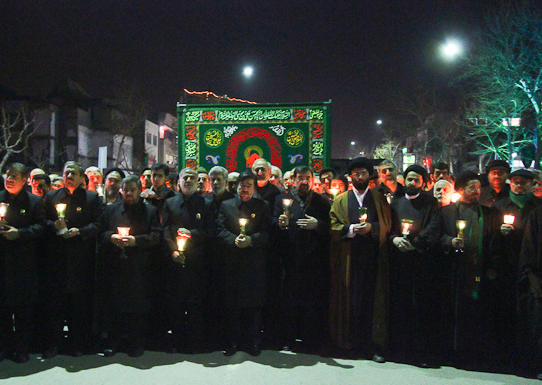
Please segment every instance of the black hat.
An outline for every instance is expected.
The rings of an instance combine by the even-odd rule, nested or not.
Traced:
[[[524,177],[528,179],[534,179],[534,174],[528,170],[526,169],[518,169],[509,174],[509,178],[511,178],[514,176],[519,176]]]
[[[494,160],[490,161],[486,167],[486,173],[490,174],[489,173],[490,171],[494,169],[503,169],[507,171],[508,173],[512,170],[511,169],[507,161],[502,160],[498,159],[499,160]]]
[[[245,180],[246,179],[253,179],[253,180],[256,185],[257,181],[257,178],[255,174],[249,169],[248,169],[239,174],[237,181],[238,184]]]
[[[415,164],[410,166],[404,171],[403,176],[406,180],[406,178],[409,172],[414,172],[422,176],[424,183],[427,183],[429,176],[428,172],[424,167]]]
[[[356,168],[365,168],[369,174],[373,174],[374,169],[372,164],[370,160],[366,158],[362,157],[358,157],[358,158],[353,159],[348,166],[348,174],[351,174],[352,170]]]
[[[107,170],[106,171],[104,176],[104,180],[108,178],[106,177],[112,172],[118,172],[121,177],[121,179],[124,179],[126,176],[124,171],[117,167],[113,167]]]

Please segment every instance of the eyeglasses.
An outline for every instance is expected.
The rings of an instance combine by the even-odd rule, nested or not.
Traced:
[[[369,175],[370,174],[366,171],[363,171],[358,173],[356,172],[351,173],[351,176],[356,178],[365,177]]]

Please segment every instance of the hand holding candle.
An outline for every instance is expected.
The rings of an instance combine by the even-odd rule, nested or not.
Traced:
[[[191,237],[191,235],[181,231],[182,230],[178,230],[178,234],[176,238],[178,256],[175,256],[175,260],[180,263],[184,266],[185,265],[186,257],[184,254],[186,247],[187,242]]]
[[[365,223],[367,219],[367,208],[362,206],[360,206],[359,208],[358,206],[359,222],[361,223]]]
[[[55,205],[56,211],[57,211],[58,219],[65,220],[66,210],[67,205],[62,203],[60,203]]]
[[[412,220],[404,219],[402,221],[401,219],[402,232],[403,238],[408,238],[406,237],[410,234],[410,230],[412,226],[413,222]]]
[[[333,197],[334,200],[339,192],[339,189],[335,188],[333,188],[329,190]]]
[[[501,226],[501,232],[503,235],[507,235],[511,233],[514,229],[513,225],[515,220],[515,216],[514,215],[506,214],[508,215],[504,215],[504,222]]]
[[[1,204],[0,202],[0,222],[2,222],[2,224],[0,224],[0,228],[4,228],[6,220],[7,211],[9,204],[9,203],[2,202]]]
[[[248,223],[248,219],[244,218],[239,218],[240,230],[240,234],[241,234],[245,235],[246,231],[246,224]]]

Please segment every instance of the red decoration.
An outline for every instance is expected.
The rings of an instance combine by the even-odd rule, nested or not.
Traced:
[[[196,126],[186,126],[186,139],[189,140],[196,140],[197,128]]]
[[[216,119],[216,115],[215,111],[206,111],[202,112],[202,120],[207,121],[213,121]]]
[[[256,127],[244,129],[235,133],[229,141],[226,151],[226,167],[230,173],[237,169],[237,155],[240,144],[246,140],[252,138],[257,138],[265,140],[269,146],[271,153],[271,157],[270,162],[277,167],[282,168],[282,164],[281,147],[276,137],[270,134],[269,131]]]
[[[186,162],[186,167],[189,168],[195,169],[197,168],[197,164],[196,160],[192,159],[187,159]]]
[[[323,160],[321,159],[313,159],[313,165],[312,167],[314,172],[319,173],[322,171],[323,167]]]
[[[316,123],[312,125],[312,135],[313,139],[319,139],[323,138],[323,125],[318,123]]]
[[[293,119],[295,120],[302,119],[306,119],[307,115],[307,111],[304,109],[294,109],[293,112]]]

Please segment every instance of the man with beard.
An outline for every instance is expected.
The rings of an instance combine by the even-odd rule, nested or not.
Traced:
[[[279,242],[284,253],[282,257],[285,271],[283,297],[282,301],[284,310],[286,346],[293,347],[294,341],[300,339],[304,349],[315,353],[325,340],[329,300],[329,238],[330,220],[329,213],[330,207],[329,200],[312,190],[314,176],[312,170],[306,166],[299,166],[294,171],[295,188],[289,193],[284,193],[278,196],[275,202],[273,223],[281,229]],[[285,203],[291,202],[289,208],[285,209]]]
[[[496,201],[509,197],[509,192],[510,188],[506,183],[509,174],[511,170],[509,164],[503,160],[491,160],[486,167],[486,172],[488,177],[489,185],[482,188],[480,199],[480,204],[490,207],[494,205]]]
[[[445,301],[445,327],[446,337],[444,341],[446,351],[456,355],[458,359],[469,363],[476,362],[481,358],[494,358],[489,355],[492,350],[495,340],[491,330],[493,321],[490,306],[491,296],[494,289],[495,267],[493,251],[493,240],[502,220],[495,209],[484,206],[479,203],[481,186],[480,178],[476,173],[467,171],[460,175],[456,182],[456,189],[461,195],[461,200],[442,208],[442,235],[440,241],[448,262],[445,268],[451,271],[452,276],[447,280],[448,294],[445,298],[450,298],[452,303]],[[458,229],[464,223],[463,230]]]
[[[360,350],[378,363],[386,362],[381,352],[387,347],[388,337],[389,266],[387,244],[387,235],[391,228],[391,217],[389,205],[384,197],[376,191],[368,189],[369,179],[373,172],[373,167],[367,158],[356,158],[349,163],[348,171],[353,181],[353,189],[336,197],[330,212],[332,232],[330,261],[331,265],[330,335],[332,345],[347,350]]]
[[[211,339],[220,343],[223,347],[222,334],[219,328],[223,326],[221,321],[223,317],[223,312],[221,307],[223,292],[224,272],[223,259],[221,255],[220,245],[215,238],[208,246],[207,250],[210,258],[209,272],[210,276],[208,293],[208,297],[205,302],[206,311],[210,324],[210,332],[214,334]],[[213,218],[216,223],[222,202],[226,201],[236,196],[225,189],[228,179],[228,171],[223,167],[219,166],[215,166],[209,171],[209,176],[212,192],[205,195],[205,198],[213,214]],[[214,238],[217,234],[212,234]]]
[[[280,301],[282,285],[282,280],[284,272],[282,262],[280,256],[280,246],[276,243],[272,243],[267,250],[268,258],[266,285],[266,304],[263,319],[265,344],[272,348],[280,347],[281,331],[279,326],[282,318],[280,314],[281,305]],[[271,174],[271,164],[263,158],[259,158],[253,163],[252,172],[256,175],[257,181],[255,196],[267,202],[269,215],[271,218],[276,197],[285,191],[269,182]],[[271,239],[278,235],[275,229],[271,229]]]
[[[223,246],[222,256],[224,260],[224,306],[226,310],[227,337],[229,341],[224,353],[227,357],[236,353],[239,344],[245,342],[248,346],[248,353],[256,357],[261,354],[260,339],[261,321],[265,295],[265,277],[267,257],[265,250],[269,237],[268,230],[270,223],[269,210],[264,201],[254,197],[256,185],[256,176],[248,170],[240,174],[238,181],[238,194],[235,198],[223,202],[220,209],[218,224],[218,235]],[[240,219],[245,219],[246,223],[242,225]],[[245,341],[241,340],[244,335]]]
[[[281,188],[285,187],[283,185],[282,176],[282,172],[279,167],[271,165],[271,175],[269,181],[276,186]]]
[[[81,185],[84,177],[82,165],[71,161],[65,164],[63,174],[65,187],[59,190],[49,192],[45,198],[47,225],[51,234],[51,238],[48,244],[47,279],[47,297],[49,301],[48,328],[49,345],[44,354],[45,359],[54,357],[63,339],[64,320],[66,320],[69,328],[68,349],[73,356],[80,356],[92,348],[92,310],[94,298],[94,284],[96,237],[98,229],[98,220],[104,208],[98,193],[84,190]],[[66,204],[64,216],[60,216],[55,205]]]
[[[405,196],[394,200],[391,205],[392,215],[392,232],[390,236],[394,246],[390,260],[390,270],[391,304],[390,311],[392,347],[401,359],[412,359],[414,363],[423,367],[431,366],[433,357],[430,357],[430,342],[434,342],[434,327],[438,319],[438,314],[435,275],[439,267],[436,262],[438,254],[436,247],[440,237],[441,216],[437,201],[434,197],[421,192],[428,179],[428,172],[420,165],[411,165],[404,171],[405,185]]]
[[[227,191],[234,195],[238,194],[237,193],[237,180],[239,176],[239,172],[231,172],[228,174],[227,187]]]
[[[8,205],[5,217],[0,220],[0,262],[1,268],[0,279],[0,361],[4,359],[7,354],[17,363],[23,363],[29,361],[29,350],[34,324],[34,312],[39,290],[38,283],[39,264],[38,257],[37,241],[42,237],[44,230],[45,213],[42,199],[27,192],[25,188],[28,175],[28,168],[20,163],[12,163],[7,170],[5,184],[5,190],[0,192],[0,202]]]
[[[390,204],[394,200],[403,196],[404,196],[404,186],[397,182],[397,174],[398,176],[397,166],[393,162],[388,160],[383,160],[378,167],[378,173],[381,183],[377,188],[376,186],[377,191],[384,195]]]
[[[151,305],[149,268],[152,256],[152,250],[160,241],[159,219],[156,208],[144,202],[141,198],[141,184],[137,175],[130,175],[122,180],[123,200],[107,206],[100,220],[100,229],[98,259],[101,265],[97,272],[101,286],[100,291],[105,295],[97,301],[99,307],[105,308],[107,315],[108,344],[104,352],[104,357],[111,357],[116,353],[122,336],[126,335],[128,356],[138,357],[144,354],[144,331]],[[129,235],[124,237],[118,233],[119,227],[129,227]]]
[[[107,205],[118,202],[122,201],[123,197],[120,191],[121,183],[126,174],[119,168],[115,167],[108,170],[105,175],[105,200]]]
[[[169,175],[169,166],[162,163],[156,163],[151,168],[151,180],[152,186],[146,193],[142,193],[142,197],[146,199],[147,202],[158,208],[161,222],[163,219],[163,209],[166,199],[173,197],[177,194],[165,185]]]
[[[182,352],[197,352],[204,347],[203,306],[207,294],[208,280],[209,259],[206,247],[215,228],[212,213],[205,199],[197,193],[197,185],[198,173],[190,168],[186,168],[181,171],[179,180],[180,188],[180,194],[166,201],[164,208],[164,238],[167,244],[168,265],[166,271],[167,288],[166,288],[169,319],[169,324],[173,334],[173,347]],[[187,236],[186,249],[180,251],[176,239],[181,236]]]
[[[87,188],[90,191],[96,191],[96,187],[95,186],[99,184],[103,184],[103,177],[98,167],[92,166],[88,167],[85,171],[85,175],[86,175],[88,179],[88,183]]]
[[[434,196],[437,200],[440,208],[444,207],[452,203],[452,198],[454,191],[454,187],[448,180],[441,179],[436,182],[434,186],[433,191]]]

